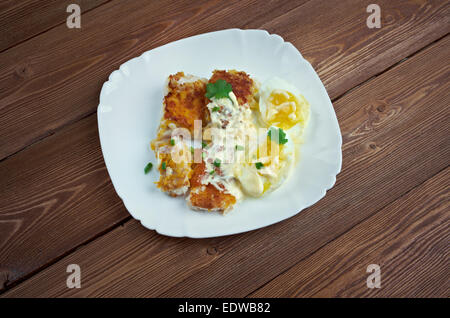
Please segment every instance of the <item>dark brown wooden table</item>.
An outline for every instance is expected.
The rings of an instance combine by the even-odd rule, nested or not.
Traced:
[[[450,297],[449,268],[450,93],[450,1],[335,0],[271,1],[239,0],[233,1],[3,0],[0,4],[0,290],[2,297],[69,297],[73,296],[190,297],[321,297],[325,296],[352,297]],[[96,111],[101,85],[120,64],[148,50],[184,37],[232,27],[265,29],[293,43],[318,72],[333,102],[343,136],[343,167],[336,184],[319,203],[292,218],[269,227],[233,236],[205,239],[170,238],[146,229],[130,216],[112,187],[99,146]],[[71,3],[81,4],[81,29],[68,29],[66,8]],[[81,289],[69,289],[66,285],[68,264],[78,264],[81,269]],[[381,28],[368,28],[366,7],[375,2],[381,9]],[[381,269],[381,288],[367,289],[368,264],[378,264]]]

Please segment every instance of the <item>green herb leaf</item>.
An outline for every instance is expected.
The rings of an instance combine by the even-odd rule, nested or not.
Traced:
[[[213,96],[217,99],[224,98],[229,98],[229,94],[232,90],[232,85],[224,80],[223,79],[219,79],[214,83],[208,83],[206,87],[207,91],[205,95],[207,98],[212,99]]]
[[[194,149],[191,145],[190,149],[191,153],[194,153]]]
[[[212,112],[216,112],[220,110],[220,107],[216,106],[212,108]]]
[[[278,129],[274,127],[271,127],[268,132],[268,135],[270,139],[282,145],[288,142],[288,140],[286,137],[286,133],[280,128]]]
[[[145,174],[148,174],[151,170],[153,166],[154,165],[150,162],[149,162],[144,169]]]
[[[202,142],[202,148],[206,148],[207,147],[207,143],[206,142]]]
[[[210,175],[213,175],[215,172],[215,170],[211,170],[213,171],[210,171]]]
[[[236,145],[235,148],[236,150],[241,151],[245,150],[244,146],[238,145]]]
[[[221,163],[221,160],[217,159],[216,158],[213,164],[215,165],[213,166],[220,167]]]
[[[256,164],[255,162],[255,167],[259,170],[260,169],[264,166],[263,163],[259,162],[257,162]]]
[[[171,138],[170,143],[173,147],[175,145],[175,141],[176,140],[172,139]]]
[[[164,162],[162,162],[162,167],[161,165],[162,169],[162,170],[166,170],[166,163]]]

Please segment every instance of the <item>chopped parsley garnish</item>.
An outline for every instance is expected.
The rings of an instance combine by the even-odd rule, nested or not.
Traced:
[[[214,163],[213,161],[214,166],[219,167],[220,167],[221,163],[221,160],[217,159],[215,159]]]
[[[170,143],[173,147],[175,145],[175,141],[176,140],[172,139],[171,138]]]
[[[282,145],[288,142],[288,140],[286,137],[286,133],[280,128],[271,127],[268,132],[268,135],[270,139],[277,142],[277,143]]]
[[[212,108],[212,112],[216,112],[220,110],[220,107],[216,106]]]
[[[207,147],[207,143],[206,142],[202,142],[202,148],[206,148]]]
[[[214,83],[208,83],[206,86],[207,91],[205,95],[206,97],[210,99],[215,96],[216,99],[225,98],[229,98],[229,94],[232,90],[232,85],[224,80],[223,79],[219,79]]]
[[[212,170],[212,172],[211,170],[209,174],[212,175],[215,173],[215,170]]]
[[[237,146],[236,144],[235,149],[239,151],[243,151],[245,149],[244,146],[238,145]]]
[[[162,170],[166,170],[166,163],[164,162],[162,162],[162,167],[161,165],[162,169]]]
[[[263,163],[259,162],[257,162],[256,161],[255,166],[258,170],[262,168],[264,166]]]
[[[145,174],[148,174],[151,170],[153,166],[154,165],[150,162],[149,162],[144,169]]]
[[[191,153],[194,153],[194,149],[191,145],[190,149]]]

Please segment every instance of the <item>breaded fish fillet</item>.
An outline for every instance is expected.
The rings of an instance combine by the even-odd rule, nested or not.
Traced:
[[[186,144],[180,144],[182,141],[177,140],[177,145],[171,137],[173,129],[180,128],[185,128],[192,132],[194,128],[194,120],[204,120],[205,117],[207,100],[205,96],[206,88],[206,79],[200,79],[196,77],[179,72],[168,77],[167,88],[167,93],[164,98],[163,115],[156,139],[152,141],[151,146],[155,153],[159,163],[158,168],[160,172],[160,178],[157,185],[160,189],[172,196],[184,195],[188,191],[190,184],[189,180],[192,174],[191,162],[188,158],[175,162],[172,157],[172,151],[174,147],[178,147],[180,151],[190,151]]]

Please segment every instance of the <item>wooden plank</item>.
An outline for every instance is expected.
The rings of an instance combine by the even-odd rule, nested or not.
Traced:
[[[449,293],[448,279],[450,272],[448,265],[449,254],[448,243],[450,239],[449,214],[449,193],[450,167],[435,176],[360,224],[299,263],[252,294],[251,297],[444,297],[448,297]],[[369,289],[365,283],[368,276],[366,272],[368,264],[378,264],[381,270],[381,289]]]
[[[81,248],[19,285],[6,292],[5,296],[120,296],[245,296],[286,270],[308,255],[354,226],[447,166],[449,150],[448,104],[450,100],[448,82],[449,69],[440,63],[449,57],[450,39],[447,37],[403,63],[340,98],[335,104],[344,139],[343,154],[343,171],[338,177],[337,184],[322,201],[289,220],[255,231],[234,236],[196,240],[163,237],[144,229],[134,219]],[[84,276],[81,290],[68,290],[65,284],[67,264],[80,264]],[[13,264],[6,269],[9,273],[21,267],[20,256],[15,254]],[[109,207],[97,199],[98,211]],[[36,236],[43,233],[38,229],[40,222],[35,222],[34,229]],[[63,234],[57,234],[58,239],[64,240]],[[88,212],[96,213],[97,209]]]
[[[229,27],[262,28],[280,34],[297,46],[312,63],[326,84],[333,99],[355,85],[388,67],[420,48],[440,38],[449,31],[450,3],[443,1],[398,1],[382,0],[377,3],[383,8],[384,26],[379,29],[369,29],[366,25],[366,7],[371,1],[346,0],[337,2],[314,0],[308,2],[282,1],[261,2],[255,0],[237,1],[232,3],[221,1],[191,1],[165,2],[150,1],[110,2],[84,15],[82,30],[70,30],[62,25],[0,54],[0,77],[2,85],[0,89],[0,159],[12,154],[66,125],[88,115],[96,110],[100,88],[110,72],[127,60],[157,46],[187,36]]]
[[[65,23],[67,18],[70,14],[65,11],[69,4],[76,4],[80,6],[81,14],[90,10],[110,0],[106,0],[12,0],[5,0],[0,3],[0,52],[5,50],[62,23]]]

